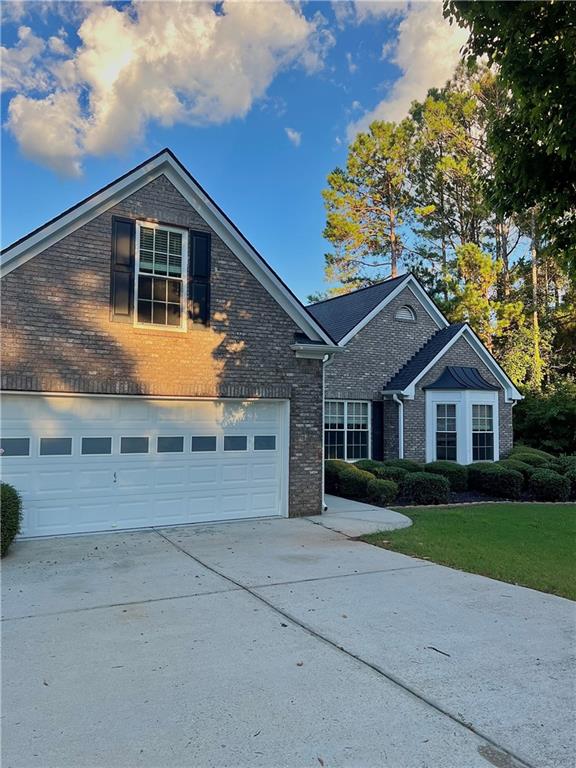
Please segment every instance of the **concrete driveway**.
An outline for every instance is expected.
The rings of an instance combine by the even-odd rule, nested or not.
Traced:
[[[566,600],[430,564],[355,541],[312,520],[268,520],[19,542],[3,562],[3,768],[114,768],[203,766],[453,768],[544,766],[566,768],[574,764],[575,691],[570,656],[575,647],[574,604]]]

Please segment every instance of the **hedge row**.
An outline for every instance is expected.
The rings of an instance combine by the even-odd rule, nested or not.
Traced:
[[[11,543],[20,530],[21,518],[21,500],[19,495],[15,489],[9,484],[2,482],[0,485],[0,550],[2,558],[5,555]]]

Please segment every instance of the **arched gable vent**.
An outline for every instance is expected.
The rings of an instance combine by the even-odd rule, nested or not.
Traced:
[[[396,311],[395,317],[397,320],[412,321],[416,321],[416,315],[414,311],[411,306],[407,305],[403,305]]]

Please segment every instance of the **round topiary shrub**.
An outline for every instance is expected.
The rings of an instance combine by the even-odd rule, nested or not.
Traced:
[[[469,488],[487,495],[507,499],[516,499],[520,497],[522,490],[524,479],[521,473],[492,462],[477,462],[468,467]]]
[[[422,472],[422,465],[412,460],[408,459],[390,459],[383,462],[384,465],[390,467],[398,467],[405,470],[409,472]]]
[[[339,484],[339,479],[342,468],[346,468],[348,466],[345,461],[337,460],[327,460],[325,463],[325,489],[327,493],[338,495],[340,491]]]
[[[17,491],[9,484],[2,482],[0,485],[0,548],[2,557],[5,555],[11,543],[20,530],[21,520],[21,499]]]
[[[363,501],[367,496],[368,483],[375,479],[371,473],[358,469],[352,465],[346,465],[343,469],[339,470],[339,494],[346,498]]]
[[[572,469],[576,469],[576,455],[562,455],[564,456],[557,457],[554,462],[558,472],[561,474],[566,474],[566,472]]]
[[[535,454],[529,453],[520,453],[520,452],[511,454],[510,458],[516,460],[521,461],[530,465],[539,468],[547,468],[551,460]]]
[[[378,506],[386,506],[394,501],[398,493],[398,484],[390,480],[384,480],[375,478],[368,482],[366,500]]]
[[[570,498],[576,500],[576,465],[565,472],[564,477],[568,479],[571,485],[571,489]]]
[[[532,475],[529,481],[529,490],[535,499],[543,501],[563,502],[568,500],[571,492],[571,486],[570,479],[551,470],[545,469],[538,469]]]
[[[407,470],[400,467],[387,466],[383,466],[373,471],[376,478],[384,480],[391,480],[398,484],[401,482],[404,477],[408,474]]]
[[[424,471],[444,476],[448,479],[451,491],[456,492],[462,492],[468,489],[468,468],[455,462],[441,460],[428,463],[424,467]]]
[[[555,458],[551,453],[535,448],[526,445],[520,444],[516,444],[513,448],[510,455],[518,453],[535,455],[548,460]]]
[[[521,473],[526,481],[533,473],[536,469],[535,467],[515,458],[510,458],[508,459],[504,459],[497,462],[498,466],[513,470]]]
[[[367,459],[361,459],[361,460],[354,462],[353,466],[364,471],[371,472],[373,475],[379,469],[383,467],[383,463],[375,460]]]
[[[443,504],[448,503],[450,487],[448,479],[444,476],[426,472],[409,472],[402,481],[400,488],[402,496],[408,502],[415,504],[428,505]]]

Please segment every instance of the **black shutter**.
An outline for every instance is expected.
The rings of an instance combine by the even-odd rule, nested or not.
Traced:
[[[127,219],[114,218],[112,224],[111,284],[110,293],[110,318],[117,322],[132,323],[134,308],[134,270],[135,238],[135,223]]]
[[[371,425],[372,439],[372,459],[376,461],[382,461],[384,457],[383,446],[383,427],[384,405],[383,401],[372,401],[372,421]]]
[[[211,238],[209,234],[196,232],[190,232],[190,248],[188,293],[190,312],[190,317],[194,323],[209,324],[210,312],[210,285],[211,263]]]

